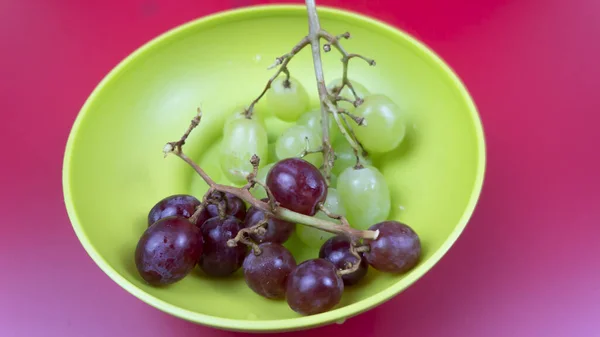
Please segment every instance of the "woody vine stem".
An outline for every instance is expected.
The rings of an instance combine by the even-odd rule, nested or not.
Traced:
[[[308,15],[309,33],[298,42],[289,53],[277,58],[275,62],[270,68],[279,67],[258,97],[252,101],[246,110],[245,116],[251,119],[255,104],[262,98],[276,77],[283,73],[289,79],[289,71],[287,67],[291,59],[306,46],[310,45],[312,54],[315,74],[320,102],[322,130],[322,151],[324,158],[324,163],[322,169],[324,176],[328,182],[335,159],[335,154],[331,144],[329,133],[329,113],[333,116],[338,128],[352,147],[356,156],[357,167],[360,167],[360,154],[366,154],[355,136],[346,117],[350,118],[356,125],[365,125],[364,119],[354,116],[347,111],[337,108],[337,102],[342,101],[352,102],[356,106],[361,104],[362,100],[357,94],[348,78],[348,64],[351,59],[356,58],[363,60],[371,65],[375,65],[374,61],[358,54],[348,54],[339,41],[350,38],[350,34],[346,33],[335,36],[325,31],[321,28],[314,0],[306,0],[306,6]],[[282,207],[272,198],[268,187],[256,180],[256,175],[260,160],[256,155],[250,159],[254,170],[246,178],[248,182],[244,187],[237,187],[218,184],[196,163],[184,153],[182,148],[188,136],[199,125],[202,115],[198,108],[198,113],[192,120],[190,125],[180,140],[167,143],[163,150],[165,155],[174,154],[191,166],[209,186],[202,203],[190,219],[193,223],[212,194],[216,192],[232,194],[264,212],[266,217],[272,217],[308,226],[332,233],[345,235],[349,237],[356,243],[362,239],[377,239],[379,231],[359,230],[352,228],[344,217],[329,213],[321,204],[321,210],[331,218],[339,220],[341,224],[335,222],[301,214]],[[325,84],[321,54],[321,38],[327,42],[323,46],[324,52],[330,52],[333,46],[342,56],[343,73],[341,85],[334,88],[329,92]],[[254,197],[249,190],[257,186],[259,188],[265,188],[270,201],[265,202]],[[350,98],[339,95],[346,86],[354,97]],[[241,235],[233,244],[246,241]],[[260,231],[263,224],[254,228],[247,231]],[[365,247],[357,247],[356,253]]]

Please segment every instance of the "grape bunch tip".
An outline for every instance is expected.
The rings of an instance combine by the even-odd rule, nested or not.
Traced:
[[[225,278],[241,270],[248,288],[257,295],[273,300],[285,300],[291,310],[301,315],[314,315],[335,309],[343,295],[345,287],[358,287],[370,269],[397,274],[407,273],[419,263],[421,256],[421,241],[414,229],[401,222],[390,219],[391,193],[385,177],[369,156],[393,151],[404,140],[406,125],[403,112],[389,97],[369,90],[361,82],[349,79],[349,62],[355,59],[375,66],[375,61],[346,51],[340,40],[351,38],[349,33],[332,35],[320,27],[314,0],[307,0],[309,31],[289,52],[278,57],[271,68],[276,70],[258,96],[245,107],[236,107],[224,123],[219,166],[224,175],[233,185],[218,184],[182,150],[188,136],[201,121],[202,113],[200,109],[179,141],[167,143],[163,149],[164,155],[173,154],[188,163],[209,186],[203,197],[184,194],[169,195],[156,202],[147,214],[147,227],[140,236],[134,254],[136,267],[141,278],[152,286],[167,286],[183,279],[197,268],[209,278]],[[309,94],[302,83],[292,76],[288,63],[299,51],[309,46],[312,50],[320,104],[320,109],[309,109]],[[337,51],[342,55],[343,75],[325,86],[320,52],[321,41],[325,52]],[[306,246],[319,248],[318,256],[301,262],[283,245],[293,236],[297,236]],[[295,125],[286,130],[270,144],[263,118],[265,113]],[[254,107],[263,98],[266,108],[256,112]]]

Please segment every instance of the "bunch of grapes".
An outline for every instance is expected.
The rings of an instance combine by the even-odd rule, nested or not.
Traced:
[[[215,184],[197,165],[191,164],[209,185],[209,191],[200,199],[190,195],[173,195],[160,200],[149,211],[147,228],[138,242],[135,252],[135,262],[140,276],[150,285],[165,286],[180,281],[196,267],[209,277],[227,277],[241,270],[248,287],[258,295],[275,300],[286,300],[291,309],[302,315],[312,315],[331,310],[340,302],[344,288],[358,285],[370,268],[389,273],[406,273],[418,263],[421,255],[421,242],[414,230],[405,224],[389,219],[391,205],[389,189],[385,178],[370,158],[370,154],[381,154],[395,149],[405,138],[405,123],[401,109],[387,96],[371,93],[361,84],[343,77],[330,83],[327,89],[330,119],[323,121],[322,109],[310,109],[308,94],[301,83],[289,75],[285,62],[293,54],[286,59],[278,59],[281,68],[269,82],[262,94],[249,106],[235,110],[224,123],[220,163],[221,170],[231,183],[239,187]],[[253,105],[264,96],[270,116],[295,124],[283,131],[273,144],[269,144],[263,116],[254,115]],[[308,246],[321,248],[317,257],[299,262],[284,245],[293,234]],[[181,141],[168,144],[166,152],[173,152],[189,163],[181,148],[190,132],[199,122],[199,115]],[[326,153],[329,149],[335,153],[334,160],[328,163]],[[327,133],[322,126],[322,122],[328,123]]]

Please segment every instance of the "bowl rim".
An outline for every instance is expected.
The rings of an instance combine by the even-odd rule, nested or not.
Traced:
[[[369,310],[389,300],[414,283],[430,270],[450,249],[463,231],[472,216],[480,196],[483,185],[486,167],[486,145],[482,123],[476,106],[466,87],[451,67],[429,47],[408,33],[392,25],[366,15],[344,9],[327,6],[318,6],[318,13],[345,19],[357,20],[378,29],[388,36],[401,37],[420,52],[425,54],[444,72],[459,91],[468,108],[476,133],[478,152],[477,168],[475,180],[467,206],[454,229],[440,247],[431,257],[424,261],[403,278],[389,287],[363,300],[316,315],[274,320],[247,320],[224,318],[198,313],[175,306],[149,294],[139,288],[122,276],[99,254],[81,226],[71,195],[71,155],[79,128],[92,103],[107,84],[134,59],[164,41],[187,30],[221,22],[227,22],[232,19],[242,19],[260,12],[270,14],[296,14],[300,11],[306,11],[305,6],[300,4],[269,4],[249,6],[222,11],[197,18],[174,27],[145,43],[119,62],[96,86],[81,108],[72,126],[66,145],[63,163],[62,181],[65,206],[75,234],[86,251],[99,268],[120,286],[140,300],[159,310],[185,320],[220,329],[251,332],[286,331],[305,329],[341,321]]]

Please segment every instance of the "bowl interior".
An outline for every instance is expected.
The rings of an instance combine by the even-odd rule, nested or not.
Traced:
[[[217,15],[184,25],[158,38],[134,53],[105,78],[91,96],[78,117],[67,146],[64,171],[65,199],[75,231],[89,254],[106,273],[129,292],[160,309],[183,318],[208,325],[237,330],[285,330],[328,323],[354,315],[388,299],[422,276],[447,250],[462,230],[472,211],[482,183],[484,156],[483,136],[475,108],[458,80],[436,56],[410,37],[385,25],[357,15],[326,9],[320,12],[323,27],[333,33],[352,32],[352,39],[343,42],[347,50],[375,58],[378,66],[372,67],[358,60],[351,62],[350,77],[363,84],[373,93],[384,93],[405,109],[410,122],[406,141],[397,150],[375,159],[392,190],[392,218],[405,222],[419,233],[423,246],[423,258],[419,266],[406,275],[386,275],[370,269],[367,279],[360,285],[346,289],[342,302],[335,310],[315,316],[301,317],[289,309],[284,301],[266,300],[253,293],[244,283],[241,273],[226,279],[209,279],[197,271],[179,283],[161,289],[148,286],[138,277],[133,260],[133,253],[138,239],[146,227],[147,212],[156,201],[170,194],[193,193],[200,198],[207,187],[188,166],[174,156],[163,158],[162,149],[166,142],[179,139],[199,105],[205,113],[201,124],[188,140],[187,153],[196,160],[219,182],[227,182],[218,167],[220,133],[223,120],[237,105],[249,103],[262,89],[273,71],[266,70],[275,58],[287,52],[307,31],[306,11],[301,5],[245,9]],[[310,51],[307,47],[290,64],[291,73],[309,90],[313,105],[317,105],[316,88]],[[338,53],[323,54],[326,81],[340,77],[342,71]],[[315,256],[316,252],[293,239],[287,244],[299,260]],[[274,138],[288,125],[268,118],[270,136]]]

